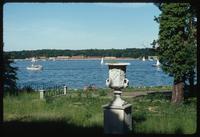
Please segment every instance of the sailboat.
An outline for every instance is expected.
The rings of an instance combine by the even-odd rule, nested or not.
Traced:
[[[103,62],[103,58],[101,58],[101,65],[103,65],[104,61]]]
[[[143,56],[142,61],[145,61],[145,57],[144,58]]]
[[[156,66],[160,66],[160,63],[158,59],[156,65]]]
[[[154,64],[151,66],[158,67],[160,66],[160,63],[158,59],[157,60],[156,64]]]
[[[36,60],[35,58],[32,58],[31,62],[32,62],[31,66],[29,66],[28,65],[27,70],[34,70],[32,71],[37,70],[42,70],[43,67],[41,65],[37,65],[35,64]]]

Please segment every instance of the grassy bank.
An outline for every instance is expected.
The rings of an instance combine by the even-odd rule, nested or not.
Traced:
[[[101,91],[97,91],[83,92],[79,91],[71,93],[65,96],[55,97],[50,97],[45,100],[39,100],[39,93],[22,93],[17,96],[12,96],[6,95],[3,99],[3,103],[4,107],[3,112],[4,121],[7,127],[11,128],[10,123],[15,122],[19,122],[25,124],[29,122],[33,123],[44,123],[44,125],[51,125],[53,130],[55,127],[59,127],[68,132],[73,132],[74,134],[87,133],[103,133],[103,112],[102,105],[106,104],[111,101],[111,98],[107,98],[107,94],[105,90],[101,89]],[[175,133],[192,134],[196,132],[196,103],[197,101],[195,97],[187,98],[182,105],[178,106],[174,106],[170,104],[170,97],[160,93],[156,94],[152,94],[145,96],[134,98],[126,98],[125,100],[132,104],[133,128],[132,133],[138,134],[143,133],[147,134],[152,133],[156,133],[173,134]]]
[[[143,91],[171,91],[172,90],[172,86],[143,86],[139,87],[129,87],[123,90],[126,92],[130,92]]]

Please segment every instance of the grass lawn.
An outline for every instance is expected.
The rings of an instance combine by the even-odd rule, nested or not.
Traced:
[[[75,134],[83,134],[81,133],[90,134],[103,134],[103,111],[102,106],[110,102],[111,100],[103,89],[99,91],[85,93],[81,92],[83,91],[70,92],[65,96],[54,97],[50,97],[44,100],[39,100],[39,93],[34,92],[32,93],[21,93],[17,96],[12,96],[6,95],[3,99],[3,110],[4,126],[7,131],[5,131],[5,134],[9,134],[9,130],[21,131],[28,130],[30,125],[30,127],[39,131],[46,129],[49,133],[58,132],[63,132]],[[174,134],[178,133],[185,134],[194,134],[196,131],[197,122],[196,105],[197,101],[196,97],[192,97],[185,99],[184,103],[179,106],[175,106],[170,103],[170,96],[165,95],[160,93],[133,98],[125,98],[126,101],[132,104],[133,128],[131,134]],[[131,92],[129,88],[127,92]]]

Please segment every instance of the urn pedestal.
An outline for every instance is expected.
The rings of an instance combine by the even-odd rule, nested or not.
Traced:
[[[125,75],[126,73],[126,66],[130,64],[128,63],[107,63],[107,64],[109,68],[109,77],[106,81],[106,85],[112,89],[113,89],[114,97],[114,98],[110,103],[103,106],[104,116],[104,133],[107,134],[123,134],[127,133],[132,130],[132,114],[131,109],[132,111],[132,105],[121,99],[122,89],[127,87],[129,82]]]
[[[103,106],[104,110],[104,133],[107,134],[123,134],[127,133],[132,130],[132,111],[131,113],[132,106],[131,104],[127,104],[120,107],[115,106],[111,106],[108,104]]]

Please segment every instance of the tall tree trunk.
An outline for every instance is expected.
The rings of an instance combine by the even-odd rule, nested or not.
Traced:
[[[182,82],[174,82],[174,84],[172,94],[171,102],[174,104],[180,104],[184,99],[184,82],[180,81]]]

